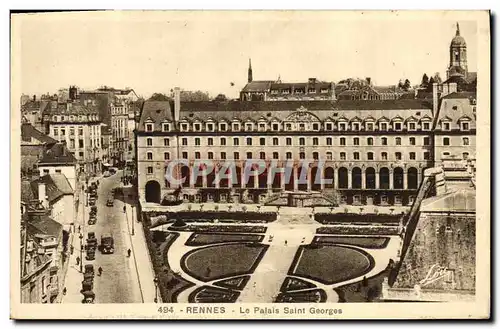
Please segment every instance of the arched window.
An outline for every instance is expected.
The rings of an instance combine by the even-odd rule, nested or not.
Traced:
[[[299,137],[299,145],[304,146],[305,144],[305,138],[301,137],[300,139]]]
[[[397,145],[401,145],[401,138],[400,137],[396,137],[395,140],[395,144]]]
[[[369,146],[373,145],[373,138],[372,137],[368,137],[367,140],[367,145],[371,145]]]
[[[338,171],[338,187],[341,188],[348,188],[348,172],[347,168],[343,167],[340,167]]]

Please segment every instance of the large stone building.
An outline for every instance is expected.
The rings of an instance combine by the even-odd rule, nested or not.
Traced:
[[[134,157],[135,142],[134,133],[136,120],[135,119],[138,109],[137,105],[129,99],[125,99],[117,97],[111,105],[111,128],[112,134],[111,139],[110,150],[111,156],[115,165],[123,166],[126,161],[132,161]]]
[[[77,160],[82,171],[86,173],[97,173],[101,171],[102,158],[101,157],[101,122],[98,111],[95,107],[77,102],[68,101],[66,104],[57,104],[44,112],[44,122],[46,125],[47,133],[53,138],[61,142],[65,142],[67,147]]]
[[[253,81],[253,74],[250,66],[247,86],[243,89],[240,101],[181,102],[178,88],[173,102],[145,101],[137,128],[138,184],[142,201],[159,203],[166,196],[172,193],[190,201],[241,202],[258,202],[269,205],[282,195],[292,195],[289,204],[294,204],[294,196],[306,191],[325,196],[333,196],[343,204],[410,205],[419,186],[424,168],[431,167],[447,155],[473,156],[475,148],[475,95],[458,92],[456,83],[434,84],[431,98],[420,98],[415,91],[402,92],[394,91],[392,97],[390,88],[378,93],[369,84],[356,89],[362,97],[347,97],[335,99],[335,87],[331,85],[331,100],[312,100],[302,96],[270,103],[272,83],[263,87],[264,82]],[[262,160],[265,164],[258,169],[248,167],[248,162]],[[276,174],[273,164],[291,169],[285,174]],[[166,174],[185,179],[182,184],[166,178]],[[170,163],[184,161],[172,170]],[[365,97],[363,90],[374,90]],[[231,168],[224,167],[227,162],[235,165]],[[329,182],[321,182],[318,178],[325,178]]]

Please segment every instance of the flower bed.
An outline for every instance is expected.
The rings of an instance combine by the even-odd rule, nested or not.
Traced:
[[[323,224],[348,223],[367,223],[371,224],[375,223],[392,224],[396,225],[399,224],[402,215],[400,214],[390,215],[392,214],[364,214],[342,213],[317,213],[313,216],[315,220]]]
[[[169,212],[164,214],[171,220],[181,219],[187,222],[193,221],[196,222],[212,222],[217,221],[240,222],[250,222],[263,223],[272,222],[277,219],[276,213],[272,212],[252,212],[232,211],[234,212],[209,210],[200,211],[191,211]]]
[[[176,296],[185,289],[194,286],[194,284],[184,279],[172,271],[169,266],[166,258],[168,249],[179,235],[178,233],[170,232],[149,231],[149,229],[144,228],[145,237],[155,274],[158,278],[158,287],[162,302],[167,303],[176,302]],[[163,250],[161,248],[163,244]]]
[[[265,233],[268,227],[262,226],[238,225],[187,225],[180,227],[169,227],[169,230],[174,231],[188,231],[200,233],[207,232],[212,232],[221,233],[225,232],[246,233]]]
[[[317,229],[316,232],[318,234],[325,234],[348,235],[378,235],[376,236],[385,235],[398,235],[399,233],[398,227],[390,226],[366,226],[354,225],[350,226],[346,225],[334,225],[330,226],[324,226]]]
[[[189,246],[200,246],[210,244],[226,242],[261,242],[264,237],[263,235],[245,234],[203,234],[193,233],[184,245]]]
[[[188,301],[191,303],[235,303],[240,293],[233,290],[207,286],[203,286],[198,288],[192,293],[190,295]]]
[[[309,289],[316,288],[316,285],[298,278],[290,277],[286,277],[280,289],[281,292],[288,292],[292,291]]]
[[[389,238],[379,237],[360,237],[338,236],[316,236],[313,241],[313,243],[324,244],[344,244],[357,246],[365,248],[377,249],[381,249],[386,247],[389,241]]]
[[[236,244],[231,244],[217,245],[200,248],[191,251],[182,256],[181,263],[182,269],[191,276],[201,281],[209,282],[208,281],[253,273],[255,269],[267,250],[268,246],[256,243],[256,244],[251,243],[249,244],[240,243]]]
[[[235,277],[215,282],[214,285],[224,288],[227,288],[233,290],[242,290],[250,279],[250,275],[244,275],[246,276]]]
[[[327,298],[326,292],[321,289],[314,289],[314,290],[295,292],[279,293],[276,299],[276,303],[318,303],[325,302]]]

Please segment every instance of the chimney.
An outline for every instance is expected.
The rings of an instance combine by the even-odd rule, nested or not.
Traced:
[[[175,87],[174,90],[174,118],[175,122],[178,122],[180,119],[180,109],[181,105],[180,98],[180,89],[179,87]]]
[[[368,85],[371,86],[371,77],[366,77],[365,79]]]
[[[48,199],[46,193],[46,187],[45,183],[39,183],[38,186],[38,195],[39,201],[43,206],[44,208],[48,208]]]
[[[313,84],[313,86],[316,82],[316,78],[310,78],[308,79],[309,83],[309,84]]]
[[[437,83],[433,83],[433,96],[432,94],[433,102],[433,113],[436,114],[438,109],[438,105],[439,101],[438,96],[438,87]]]
[[[36,101],[36,95],[33,95],[33,101]]]

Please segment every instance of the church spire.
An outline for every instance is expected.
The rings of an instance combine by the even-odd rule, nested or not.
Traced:
[[[252,82],[253,80],[253,74],[251,62],[251,58],[249,58],[249,62],[248,75],[248,83]]]
[[[460,31],[459,24],[457,21],[456,26],[456,36],[460,36]]]

